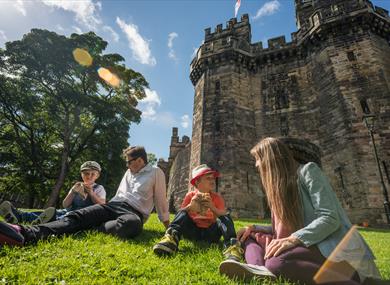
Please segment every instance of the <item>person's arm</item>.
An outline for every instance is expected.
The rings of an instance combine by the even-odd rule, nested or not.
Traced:
[[[169,213],[168,208],[169,210],[168,203],[166,197],[166,187],[165,176],[161,169],[157,167],[155,175],[154,194],[154,204],[155,204],[159,219],[164,225],[166,229],[167,228],[169,224]]]
[[[64,199],[62,204],[64,208],[69,208],[73,202],[74,199],[77,194],[73,189],[78,186],[81,182],[76,182],[72,187],[70,191],[69,191],[67,195]]]
[[[222,216],[227,214],[224,203],[223,198],[219,196],[216,197],[217,205],[214,204],[212,200],[211,195],[207,196],[203,202],[206,207],[210,208],[210,209],[214,214],[217,217]],[[217,193],[216,195],[218,195]]]
[[[263,226],[257,225],[253,224],[255,225],[250,225],[240,229],[237,233],[237,238],[241,241],[239,242],[244,242],[253,232],[253,234],[260,233],[272,234],[272,227],[270,226]]]
[[[100,192],[96,192],[93,190],[93,186],[91,184],[90,186],[84,185],[84,188],[88,195],[91,199],[94,204],[105,204],[106,202],[105,195],[105,191],[103,187],[102,186],[98,186],[99,188],[102,187],[104,192],[104,196],[102,192],[102,191],[98,189],[99,191]]]
[[[327,178],[321,169],[314,163],[308,163],[301,169],[302,178],[304,185],[310,197],[310,199],[316,218],[307,225],[293,233],[292,236],[298,239],[307,247],[318,243],[326,238],[340,227],[340,220],[337,208],[338,200]]]
[[[199,204],[197,201],[197,195],[193,192],[195,191],[190,191],[192,192],[188,192],[184,198],[180,208],[180,210],[183,210],[187,212],[198,212],[199,210]]]

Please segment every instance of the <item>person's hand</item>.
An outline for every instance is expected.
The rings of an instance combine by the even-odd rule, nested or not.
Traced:
[[[79,193],[81,189],[83,186],[82,182],[77,182],[72,186],[71,191],[74,195],[75,194]]]
[[[250,235],[253,230],[253,227],[251,226],[247,226],[245,227],[240,229],[237,233],[237,237],[241,243],[245,242],[245,241]]]
[[[265,259],[271,258],[272,257],[277,256],[283,252],[300,244],[301,243],[299,239],[293,236],[290,236],[286,238],[277,239],[273,239],[266,248],[266,252],[264,258]]]
[[[200,205],[198,201],[199,198],[195,195],[196,196],[193,196],[188,206],[187,207],[188,210],[192,212],[199,212],[200,210]]]
[[[208,194],[204,194],[201,202],[202,206],[206,208],[212,208],[214,207],[214,203],[213,205],[212,200],[210,194],[206,193]]]
[[[84,186],[84,190],[87,194],[91,194],[92,191],[93,193],[93,189],[92,185],[88,185],[84,183],[83,186]]]

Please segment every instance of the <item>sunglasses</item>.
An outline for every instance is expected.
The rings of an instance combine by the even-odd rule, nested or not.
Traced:
[[[136,160],[137,159],[139,158],[137,157],[138,158],[133,158],[129,160],[126,160],[126,165],[130,165],[132,161]]]

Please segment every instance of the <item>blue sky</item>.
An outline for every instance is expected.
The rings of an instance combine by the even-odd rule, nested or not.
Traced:
[[[210,26],[212,30],[220,23],[225,27],[227,21],[234,16],[235,0],[121,0],[99,1],[39,0],[31,1],[11,0],[0,0],[0,47],[4,47],[5,42],[19,39],[33,28],[42,28],[54,31],[60,34],[69,35],[75,32],[80,33],[93,31],[109,42],[107,51],[121,54],[126,60],[126,66],[142,73],[150,84],[150,88],[147,92],[147,98],[140,102],[138,108],[144,112],[140,125],[131,124],[129,144],[144,145],[148,152],[155,153],[157,157],[168,158],[172,126],[179,127],[179,136],[187,135],[191,138],[192,113],[194,89],[189,78],[189,66],[195,52],[204,39],[204,29]],[[290,34],[296,30],[294,4],[294,0],[241,0],[241,6],[238,12],[238,17],[245,13],[249,14],[252,31],[252,43],[262,41],[265,48],[267,39],[285,35],[287,42],[291,40]],[[390,10],[390,0],[373,0],[373,4]]]

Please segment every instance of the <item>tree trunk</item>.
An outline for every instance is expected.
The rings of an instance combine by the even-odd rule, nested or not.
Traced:
[[[64,138],[63,145],[63,150],[61,160],[61,165],[60,172],[57,179],[49,198],[45,207],[55,207],[57,204],[59,197],[60,191],[64,184],[65,178],[67,176],[69,169],[69,159],[68,161],[70,154],[70,138],[69,117],[69,113],[67,112],[66,111],[65,115],[63,137]]]
[[[61,164],[61,169],[58,177],[52,191],[45,207],[55,207],[58,201],[60,192],[64,184],[65,178],[68,173],[68,156],[69,158],[68,151],[64,151],[62,155]]]

